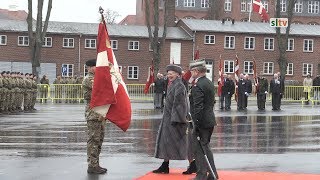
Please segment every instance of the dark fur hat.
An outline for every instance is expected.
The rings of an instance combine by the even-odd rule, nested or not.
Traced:
[[[182,71],[182,68],[180,66],[173,64],[169,64],[171,65],[167,65],[166,69],[167,73],[169,71],[174,71],[181,75]]]
[[[85,64],[87,65],[85,66],[91,67],[96,66],[96,59],[89,59],[91,60],[87,60]]]

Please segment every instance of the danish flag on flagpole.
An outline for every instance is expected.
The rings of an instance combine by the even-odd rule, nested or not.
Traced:
[[[152,64],[149,68],[147,82],[145,85],[144,93],[147,94],[148,94],[149,90],[151,84],[154,83],[154,66],[152,61]]]
[[[222,86],[224,86],[224,76],[223,78],[224,71],[223,73],[222,58],[220,54],[219,72],[218,87],[218,96],[221,96],[222,94]]]
[[[237,102],[238,94],[238,87],[237,87],[239,80],[239,59],[237,55],[236,55],[235,70],[234,74],[235,80],[235,88],[236,86],[235,93],[235,99]]]
[[[257,74],[256,65],[256,61],[254,57],[253,58],[253,71],[254,81],[255,89],[256,91],[254,92],[257,92],[259,83],[258,81]]]
[[[261,2],[261,0],[253,0],[252,7],[253,5],[253,12],[256,12],[260,14],[260,15],[264,21],[269,21],[269,17],[265,8]]]
[[[97,40],[97,57],[96,68],[93,86],[91,100],[90,105],[91,109],[101,115],[116,125],[124,131],[126,131],[130,125],[131,119],[131,106],[129,97],[127,89],[119,69],[116,58],[111,47],[108,32],[106,26],[104,19],[99,25]]]

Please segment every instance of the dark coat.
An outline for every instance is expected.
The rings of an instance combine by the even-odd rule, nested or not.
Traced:
[[[234,83],[231,79],[227,78],[224,83],[224,86],[222,87],[222,91],[224,94],[228,94],[232,96],[233,95],[235,91],[235,87]]]
[[[190,106],[192,118],[196,127],[201,128],[211,128],[215,126],[216,124],[214,113],[213,111],[215,98],[214,85],[208,78],[204,77],[200,77],[192,88],[191,90],[190,101]]]
[[[156,78],[154,82],[154,93],[163,93],[165,90],[165,83],[163,78]]]
[[[167,89],[167,95],[164,108],[164,113],[160,125],[156,142],[155,153],[156,158],[172,160],[183,160],[187,159],[187,136],[186,132],[188,126],[186,118],[187,114],[187,98],[186,89],[180,77],[172,82],[172,83]]]
[[[265,78],[258,77],[258,83],[257,90],[257,94],[265,94],[266,90],[268,93],[268,80]]]
[[[247,92],[247,87],[246,83],[247,81],[243,79],[241,80],[240,78],[237,85],[238,87],[238,93],[241,94],[245,94],[243,93]]]
[[[278,94],[283,93],[284,89],[284,86],[283,81],[280,80],[280,79],[276,81],[274,80],[276,79],[272,79],[270,82],[270,92],[276,94]]]

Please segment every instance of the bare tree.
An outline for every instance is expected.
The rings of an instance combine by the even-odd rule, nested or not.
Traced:
[[[43,22],[42,14],[43,12],[43,4],[44,0],[38,0],[37,17],[36,21],[33,20],[32,15],[32,0],[28,0],[28,13],[27,20],[28,28],[29,44],[31,56],[32,69],[32,73],[38,76],[40,69],[41,50],[43,41],[47,31],[49,19],[50,17],[52,6],[52,0],[48,1],[47,13],[46,14],[45,21]],[[34,32],[33,26],[35,22],[36,27]]]
[[[104,13],[104,17],[107,24],[116,24],[116,19],[121,16],[120,15],[117,11],[114,11],[110,9],[106,9],[106,11]]]
[[[149,0],[145,1],[146,18],[146,22],[148,30],[150,46],[153,51],[154,70],[155,76],[159,70],[159,66],[161,61],[161,54],[162,48],[165,43],[167,31],[168,22],[169,17],[174,23],[175,2],[176,1],[170,0],[165,0],[164,3],[164,21],[162,37],[160,39],[159,34],[159,29],[160,25],[159,18],[160,15],[159,10],[159,0],[155,0],[151,1],[152,5],[150,4]],[[151,21],[150,16],[151,14],[149,9],[153,8],[153,25],[151,25]],[[172,23],[173,22],[169,22],[171,25]],[[173,13],[173,18],[172,16]]]
[[[220,19],[221,14],[220,13],[220,9],[222,6],[222,1],[220,0],[207,0],[208,4],[209,4],[208,17],[209,20],[216,20]]]
[[[285,80],[285,78],[287,67],[288,62],[286,52],[288,44],[288,40],[290,32],[291,24],[293,16],[293,9],[295,4],[297,0],[291,0],[287,1],[288,5],[287,6],[287,12],[286,16],[288,19],[288,26],[286,29],[284,35],[282,32],[281,34],[281,29],[280,27],[276,27],[276,36],[278,44],[279,52],[279,57],[278,62],[280,69],[281,76],[282,80]],[[280,0],[277,0],[276,3],[276,18],[281,18],[280,7]]]

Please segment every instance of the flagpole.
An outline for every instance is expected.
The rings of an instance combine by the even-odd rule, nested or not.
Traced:
[[[251,17],[253,6],[253,0],[251,0],[251,5],[249,13],[249,20],[247,21],[251,22]]]

